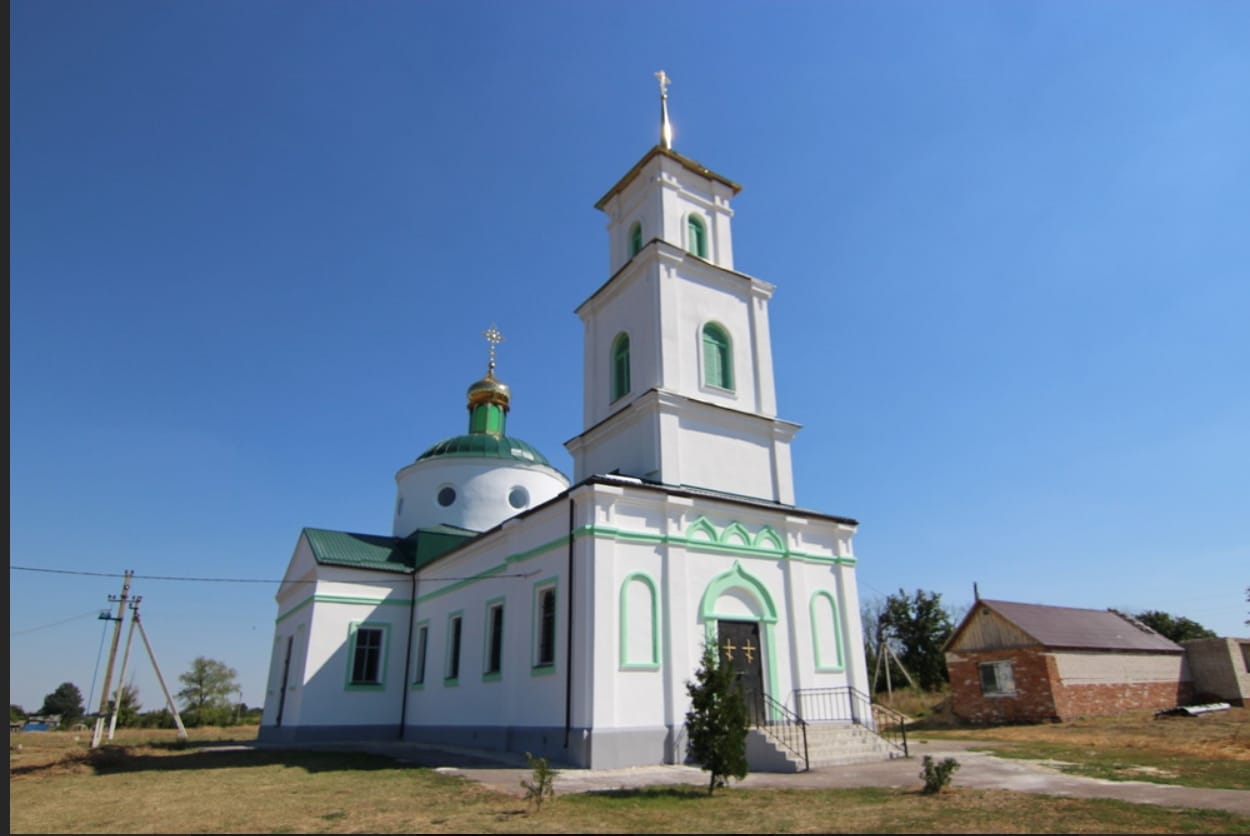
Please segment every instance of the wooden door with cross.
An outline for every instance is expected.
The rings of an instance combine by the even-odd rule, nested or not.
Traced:
[[[763,701],[764,690],[759,622],[732,621],[720,620],[718,624],[718,647],[721,660],[730,664],[742,689],[749,713],[753,722],[758,722],[764,718]]]

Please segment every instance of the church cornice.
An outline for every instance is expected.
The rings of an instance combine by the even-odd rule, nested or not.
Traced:
[[[605,205],[616,195],[623,191],[637,176],[642,169],[656,156],[667,157],[692,172],[725,185],[736,195],[741,191],[742,186],[712,171],[696,161],[669,149],[656,145],[651,149],[595,204],[595,208],[603,210]]]
[[[673,409],[682,404],[690,404],[715,410],[729,416],[739,417],[769,423],[782,432],[785,441],[794,436],[802,425],[797,423],[692,397],[657,387],[652,387],[626,403],[616,410],[590,427],[565,442],[566,449],[573,445],[586,441],[604,427],[616,419],[624,417],[633,409],[640,409],[647,405],[647,401],[653,401],[661,407]]]
[[[573,311],[580,316],[583,310],[595,302],[622,276],[641,263],[644,257],[653,253],[659,257],[679,263],[688,261],[692,264],[748,283],[753,293],[769,298],[775,285],[756,277],[718,265],[708,260],[695,255],[660,238],[653,238],[632,258],[623,265]]]

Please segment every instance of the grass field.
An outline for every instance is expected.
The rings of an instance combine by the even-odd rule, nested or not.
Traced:
[[[112,746],[88,752],[88,735],[56,732],[11,734],[10,783],[10,831],[77,833],[336,833],[359,832],[393,833],[872,832],[1019,833],[1250,833],[1250,818],[1212,811],[1175,809],[1102,800],[1084,800],[956,787],[933,797],[902,790],[725,790],[710,798],[697,787],[659,787],[557,797],[537,812],[520,799],[429,770],[402,766],[382,757],[359,754],[231,749],[256,738],[254,729],[194,729],[190,746],[174,746],[171,732],[121,731]],[[1069,743],[1079,750],[1093,740],[1122,742],[1143,731],[1138,717],[1131,722],[999,729],[1000,740],[978,731],[989,747],[1038,745],[1025,732],[1046,730],[1054,740],[1071,727]],[[1192,726],[1158,726],[1171,747],[1185,729],[1212,730],[1201,750],[1245,766],[1244,730],[1233,716],[1224,721]],[[1225,723],[1231,733],[1228,749],[1219,748]]]
[[[1146,712],[1060,723],[976,728],[927,727],[923,722],[911,733],[917,738],[978,740],[986,743],[985,749],[999,756],[1046,761],[1068,773],[1114,780],[1138,780],[1198,787],[1250,790],[1250,709],[1235,707],[1228,710],[1196,716],[1159,716]]]

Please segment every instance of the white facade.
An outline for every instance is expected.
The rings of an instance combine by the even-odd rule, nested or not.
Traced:
[[[568,480],[556,470],[544,464],[469,458],[435,458],[417,461],[396,473],[397,498],[393,535],[404,538],[419,529],[443,524],[474,531],[486,531],[521,511],[540,505],[568,488]]]
[[[798,425],[777,419],[767,309],[773,286],[733,271],[729,201],[738,186],[665,149],[655,148],[599,204],[608,213],[611,278],[577,310],[585,325],[583,431],[568,444],[576,463],[574,484],[548,468],[486,457],[422,458],[400,471],[393,537],[306,530],[300,538],[281,589],[261,739],[282,741],[376,738],[418,740],[541,754],[563,763],[598,768],[684,761],[686,692],[706,642],[719,643],[720,629],[736,624],[753,637],[731,649],[747,655],[767,697],[793,709],[800,691],[835,688],[867,694],[852,542],[856,521],[795,508],[789,444]],[[448,486],[467,502],[459,516],[436,498]],[[532,502],[519,509],[506,500],[515,486],[525,486]],[[704,257],[685,252],[689,230],[703,235]],[[733,375],[709,384],[706,373],[723,374],[729,356]],[[622,333],[630,340],[624,363],[617,349]],[[707,347],[724,353],[709,367]]]

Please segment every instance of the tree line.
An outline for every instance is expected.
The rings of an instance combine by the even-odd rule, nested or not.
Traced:
[[[262,707],[250,707],[241,701],[231,700],[241,690],[237,682],[237,671],[221,661],[201,656],[193,660],[189,669],[177,678],[184,687],[174,695],[180,707],[180,716],[185,726],[222,726],[259,723]],[[138,690],[131,682],[121,687],[117,708],[118,727],[147,728],[174,728],[174,716],[166,707],[143,712]],[[73,682],[64,682],[46,696],[40,708],[33,716],[60,717],[59,728],[71,729],[89,717],[80,689]],[[10,704],[10,723],[25,722],[31,715],[18,705]],[[114,699],[110,698],[108,712],[112,712]]]

